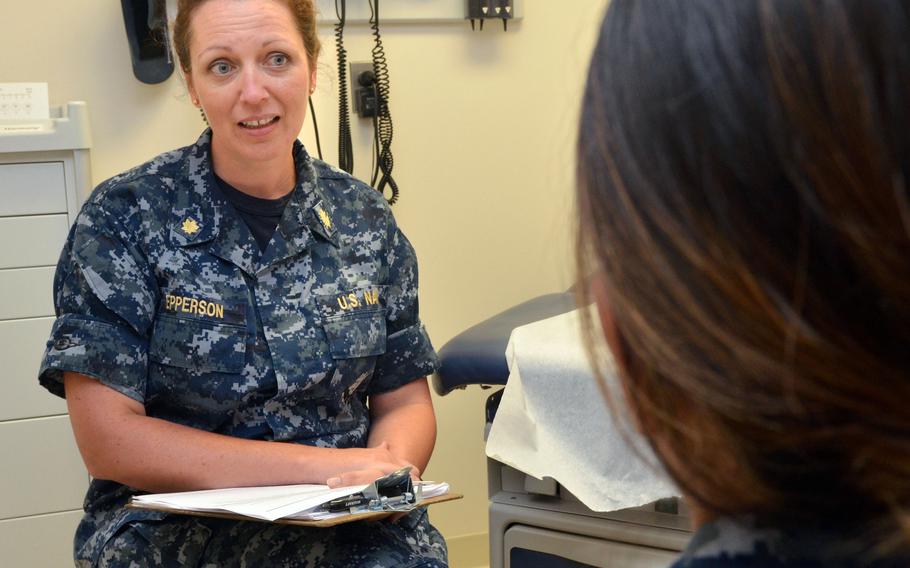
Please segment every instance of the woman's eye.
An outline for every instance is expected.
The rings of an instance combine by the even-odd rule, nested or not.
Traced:
[[[271,55],[269,59],[269,63],[274,66],[282,66],[287,65],[288,59],[287,55],[279,53]]]
[[[214,63],[210,68],[216,75],[225,75],[231,71],[231,67],[228,63],[223,61],[219,61]]]

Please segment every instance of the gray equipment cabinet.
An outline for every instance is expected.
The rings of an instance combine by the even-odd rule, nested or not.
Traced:
[[[594,512],[552,479],[539,480],[488,457],[490,561],[490,568],[572,568],[591,567],[614,568],[666,568],[675,560],[691,538],[690,521],[682,504],[675,498],[662,500],[642,507],[605,513]]]
[[[78,102],[52,110],[52,118],[21,124],[0,120],[0,359],[3,371],[0,405],[0,446],[4,450],[0,468],[0,564],[7,566],[72,566],[73,558],[72,544],[89,478],[73,439],[65,403],[39,386],[36,375],[54,318],[52,285],[55,267],[69,229],[91,187],[89,149],[91,144],[86,105]]]

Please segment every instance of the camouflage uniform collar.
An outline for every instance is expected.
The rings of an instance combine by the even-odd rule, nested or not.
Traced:
[[[181,247],[195,245],[212,240],[218,233],[218,227],[224,212],[214,204],[214,179],[211,169],[210,152],[211,130],[207,129],[199,138],[195,144],[187,148],[187,153],[183,161],[183,180],[176,180],[175,189],[175,199],[170,222],[170,230],[172,242]]]
[[[323,203],[327,201],[312,160],[299,141],[295,141],[293,151],[295,164],[297,171],[297,182],[292,196],[288,203],[270,244],[259,263],[261,272],[273,264],[301,253],[314,241],[314,234],[338,247],[338,241],[334,227]]]
[[[294,141],[294,160],[297,170],[297,185],[289,206],[294,208],[291,217],[286,213],[279,227],[284,236],[292,236],[294,232],[305,227],[322,238],[338,246],[337,235],[332,217],[333,212],[330,201],[326,195],[312,159],[299,141]]]
[[[338,238],[331,220],[332,211],[321,185],[312,160],[300,142],[295,140],[293,151],[297,175],[297,183],[271,244],[261,259],[257,246],[251,235],[236,215],[228,213],[228,205],[215,190],[215,182],[211,164],[211,130],[207,129],[189,149],[184,161],[184,178],[187,183],[178,183],[170,226],[172,242],[181,247],[196,245],[212,241],[212,253],[239,266],[252,275],[276,262],[296,255],[308,248],[316,235],[338,246]]]

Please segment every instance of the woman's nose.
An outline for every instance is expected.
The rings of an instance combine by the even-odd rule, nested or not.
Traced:
[[[245,103],[252,104],[257,104],[268,98],[268,91],[265,84],[265,78],[259,70],[252,68],[248,68],[243,74],[241,89],[241,98]]]

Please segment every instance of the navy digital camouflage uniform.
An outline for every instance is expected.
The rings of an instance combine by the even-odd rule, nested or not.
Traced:
[[[910,556],[868,557],[869,546],[855,544],[863,541],[854,535],[865,527],[844,528],[836,527],[813,527],[805,526],[784,528],[764,525],[750,517],[738,518],[720,518],[701,526],[680,558],[670,568],[905,568],[910,565]]]
[[[62,371],[82,373],[143,404],[149,416],[224,435],[341,448],[364,447],[370,426],[367,397],[398,388],[435,370],[436,356],[418,316],[416,260],[411,245],[398,228],[382,195],[352,177],[308,156],[298,141],[293,149],[298,184],[269,245],[262,253],[246,225],[215,187],[210,158],[210,130],[194,145],[170,152],[101,184],[86,202],[70,233],[53,282],[57,315],[40,372],[41,385],[63,397]],[[329,530],[198,518],[123,508],[135,490],[112,481],[92,480],[85,502],[85,515],[75,537],[75,556],[79,566],[446,566],[446,549],[442,537],[429,523],[424,509],[397,522],[354,523]]]

